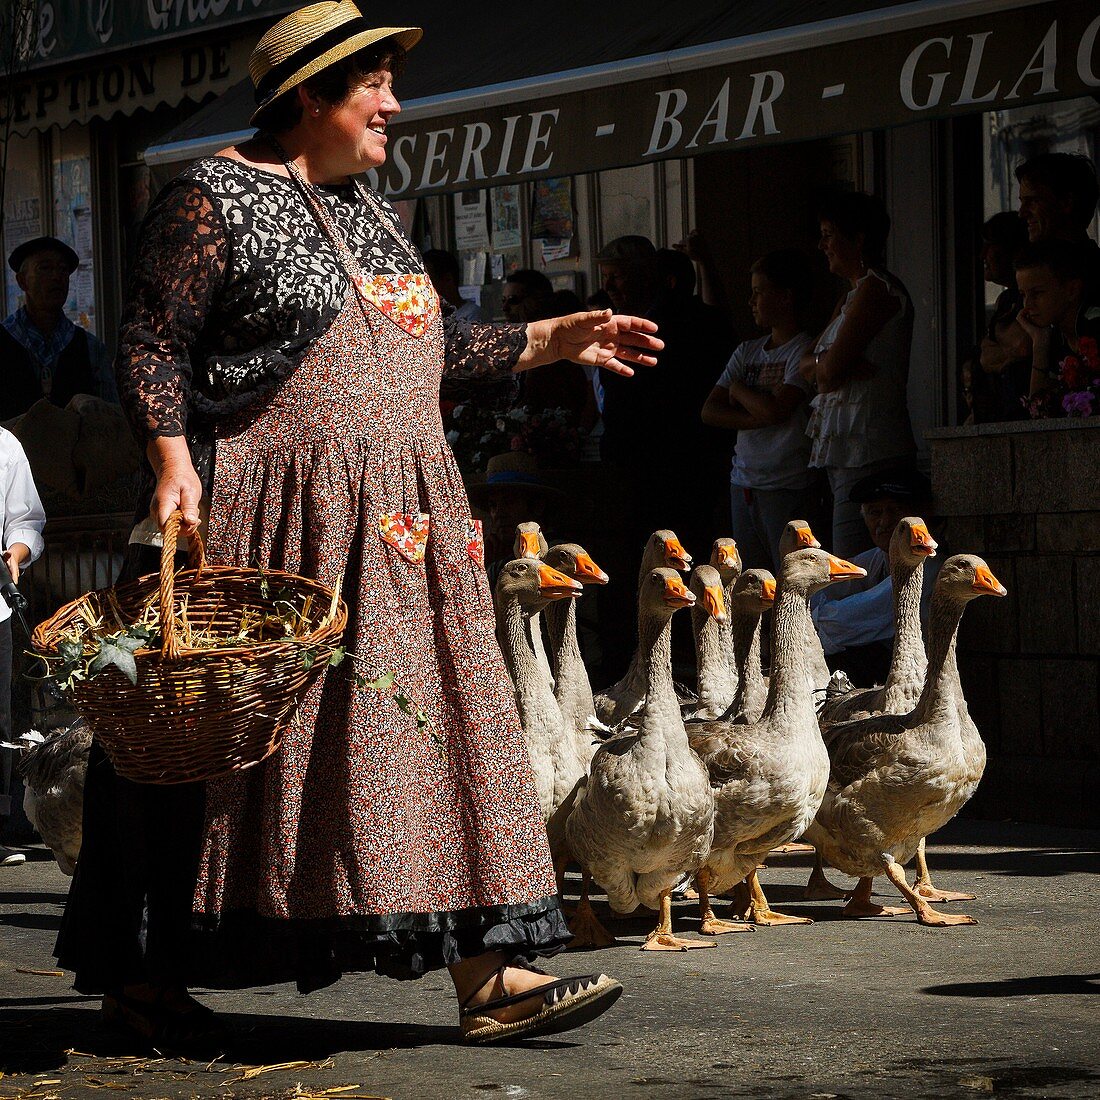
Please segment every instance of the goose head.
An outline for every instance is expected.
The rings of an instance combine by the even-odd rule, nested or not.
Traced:
[[[712,619],[720,623],[725,623],[728,618],[721,575],[717,569],[709,565],[700,565],[692,573],[690,579],[690,591]]]
[[[697,599],[687,587],[675,569],[660,567],[650,571],[643,582],[639,596],[639,608],[642,616],[667,619],[679,609],[692,607]]]
[[[548,544],[539,524],[533,521],[529,521],[518,524],[515,531],[515,537],[513,549],[516,558],[537,559],[542,558],[548,548]]]
[[[776,590],[776,580],[769,571],[762,569],[750,569],[744,572],[734,584],[730,600],[730,611],[736,610],[745,616],[760,615],[771,609],[774,603]]]
[[[779,542],[779,554],[781,558],[796,551],[806,548],[820,549],[821,545],[813,532],[807,520],[796,519],[788,522],[785,526]]]
[[[550,601],[581,595],[582,587],[581,583],[536,559],[523,558],[510,561],[502,569],[495,588],[498,605],[503,606],[516,600],[525,611],[538,611]]]
[[[852,563],[816,548],[808,547],[788,553],[783,559],[781,570],[781,583],[784,588],[808,596],[833,583],[866,576],[866,570]]]
[[[889,553],[891,565],[902,563],[914,568],[920,565],[928,558],[935,556],[938,544],[932,537],[924,520],[919,517],[905,517],[899,521],[891,538]]]
[[[655,568],[669,568],[683,572],[689,569],[693,559],[683,546],[675,532],[669,529],[662,529],[654,532],[647,543],[646,558],[654,563]]]
[[[934,592],[945,594],[961,602],[966,602],[979,596],[990,595],[1001,597],[1007,595],[1007,590],[992,573],[985,561],[977,555],[959,554],[946,559],[936,579]]]
[[[559,543],[549,548],[543,556],[545,563],[582,584],[607,584],[609,579],[605,571],[599,567],[583,547],[575,543]]]
[[[724,586],[732,584],[741,573],[742,561],[735,540],[729,537],[720,537],[713,542],[709,565],[718,570]]]

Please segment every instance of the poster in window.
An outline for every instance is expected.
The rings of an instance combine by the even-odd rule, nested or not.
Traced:
[[[455,237],[455,246],[458,251],[488,251],[490,247],[487,219],[486,191],[482,190],[459,193],[454,196]]]

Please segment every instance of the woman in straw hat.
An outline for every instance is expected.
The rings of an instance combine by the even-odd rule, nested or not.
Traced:
[[[341,585],[350,611],[346,643],[371,669],[391,669],[424,709],[441,745],[389,701],[358,690],[344,668],[330,669],[305,701],[279,752],[262,765],[198,787],[144,789],[117,778],[100,755],[88,770],[85,846],[59,943],[59,957],[83,992],[103,992],[106,1015],[164,1048],[210,1032],[211,1018],[186,992],[188,977],[223,986],[294,980],[307,993],[357,969],[410,978],[447,965],[455,983],[465,1039],[478,1042],[565,1030],[601,1013],[621,990],[603,974],[557,981],[526,961],[553,953],[567,941],[532,776],[494,628],[480,538],[440,421],[437,390],[444,371],[520,371],[565,358],[627,374],[661,347],[652,322],[604,311],[496,328],[459,322],[441,305],[393,208],[357,176],[385,163],[389,125],[400,109],[392,85],[422,33],[418,28],[370,28],[351,0],[312,4],[281,19],[262,37],[249,62],[257,97],[256,138],[191,165],[164,189],[147,216],[119,341],[117,372],[123,402],[149,456],[151,517],[160,525],[178,507],[190,532],[208,504],[208,548],[215,562],[245,566],[257,561]]]

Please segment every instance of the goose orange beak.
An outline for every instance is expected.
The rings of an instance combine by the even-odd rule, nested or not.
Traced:
[[[665,582],[664,600],[677,608],[690,607],[696,603],[696,597],[687,588],[679,578],[668,578]]]
[[[575,580],[545,564],[540,564],[538,572],[540,593],[549,598],[554,599],[580,595],[582,588],[581,582]]]
[[[704,589],[703,598],[703,603],[708,612],[717,622],[722,623],[726,622],[728,617],[726,612],[724,594],[721,588],[708,586]]]
[[[687,553],[678,539],[667,539],[665,543],[665,559],[668,567],[683,571],[689,567],[693,559],[691,555]]]
[[[523,532],[518,535],[519,545],[519,557],[526,559],[538,559],[541,555],[541,549],[537,533],[531,532]]]
[[[767,579],[763,581],[762,596],[763,601],[770,605],[774,603],[776,592],[776,582],[772,579]]]
[[[720,565],[732,567],[737,566],[738,556],[738,552],[735,544],[730,545],[720,545],[717,550],[718,561]]]
[[[606,584],[609,580],[608,576],[594,561],[588,554],[581,554],[576,557],[576,575],[583,583]]]
[[[1007,589],[997,580],[988,567],[983,565],[976,568],[973,586],[977,591],[998,596],[1007,596]]]
[[[829,568],[831,579],[838,580],[862,577],[868,575],[866,570],[846,560],[830,555],[829,562]]]
[[[809,526],[804,526],[796,529],[799,544],[804,547],[819,549],[822,546],[813,533]]]
[[[911,548],[914,553],[921,554],[930,557],[934,556],[939,544],[931,536],[926,526],[918,523],[911,528]]]

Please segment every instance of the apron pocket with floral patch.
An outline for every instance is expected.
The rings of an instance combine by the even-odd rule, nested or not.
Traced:
[[[423,564],[429,530],[430,518],[429,513],[419,512],[414,513],[391,512],[379,514],[379,533],[382,539],[412,564]]]

